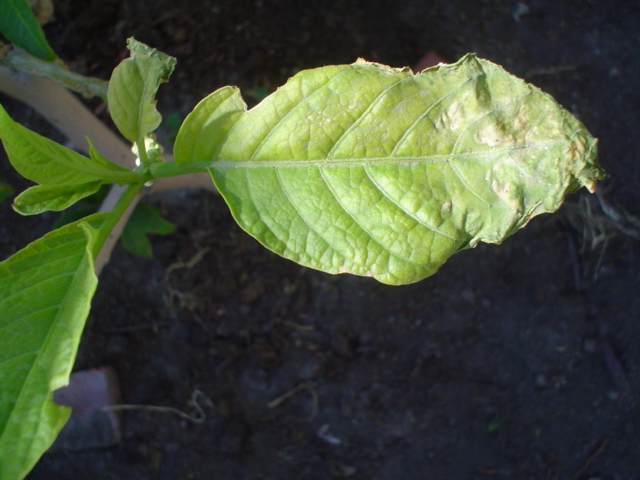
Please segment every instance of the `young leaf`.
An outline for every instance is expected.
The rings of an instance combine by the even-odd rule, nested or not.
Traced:
[[[468,54],[455,64],[437,66],[415,76],[407,69],[395,69],[367,62],[302,71],[255,108],[240,117],[212,157],[211,176],[240,226],[271,250],[304,265],[332,273],[348,272],[373,277],[387,284],[412,283],[430,275],[455,252],[482,242],[499,243],[536,215],[558,209],[565,195],[584,185],[591,190],[603,174],[596,161],[596,141],[579,122],[548,95],[508,73],[497,65]]]
[[[137,142],[157,128],[161,121],[161,116],[155,107],[155,95],[160,84],[167,81],[175,66],[176,62],[175,58],[169,56],[131,38],[126,42],[131,54],[130,58],[124,60],[114,69],[109,84],[107,95],[109,108],[112,119],[123,136],[132,142]]]
[[[198,103],[192,112],[188,115],[178,133],[174,147],[174,159],[176,163],[181,164],[192,162],[210,160],[218,146],[238,119],[246,110],[246,106],[237,87],[227,86],[217,90]]]
[[[122,241],[123,245],[130,253],[143,258],[152,258],[152,247],[147,235],[152,234],[166,235],[171,233],[175,230],[176,226],[167,220],[154,208],[144,203],[138,203],[134,211],[128,221],[122,233]]]
[[[42,60],[49,61],[53,61],[58,58],[48,43],[38,22],[34,16],[26,0],[0,0],[0,31],[6,38],[17,46],[25,50],[32,55]]]
[[[81,334],[97,282],[91,250],[96,229],[100,228],[108,214],[95,215],[53,231],[28,246],[0,264],[0,376],[2,383],[0,394],[0,480],[18,480],[24,477],[53,441],[69,416],[70,409],[54,404],[51,392],[67,384]]]
[[[92,160],[102,167],[106,169],[110,170],[114,172],[126,172],[130,173],[129,169],[121,165],[115,163],[108,159],[98,152],[98,151],[89,137],[85,137],[88,143],[89,147],[89,155]]]
[[[0,104],[0,136],[10,161],[14,167],[22,176],[39,184],[53,186],[66,186],[77,185],[97,181],[125,183],[139,181],[140,175],[125,169],[111,162],[107,163],[95,161],[34,132],[13,121]]]
[[[17,196],[14,200],[13,207],[16,212],[25,215],[33,215],[42,213],[46,211],[60,211],[65,209],[82,199],[98,191],[101,185],[101,181],[97,181],[78,185],[66,186],[50,186],[40,185],[29,188]]]

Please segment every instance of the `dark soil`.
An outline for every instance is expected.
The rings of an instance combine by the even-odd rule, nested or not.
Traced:
[[[235,225],[221,197],[206,192],[185,191],[150,199],[178,227],[175,234],[154,239],[154,260],[134,258],[118,247],[104,272],[82,340],[76,370],[111,365],[119,375],[124,403],[173,407],[190,413],[192,392],[201,390],[206,421],[197,425],[171,413],[148,410],[123,412],[123,441],[109,448],[47,453],[28,479],[378,479],[513,479],[640,480],[640,247],[629,222],[614,223],[602,210],[596,197],[580,191],[556,214],[540,217],[501,246],[485,245],[457,254],[434,276],[411,286],[387,287],[367,278],[332,276],[302,268],[263,249]],[[125,53],[125,38],[131,35],[179,58],[171,83],[161,88],[159,108],[165,114],[185,115],[202,96],[225,84],[238,84],[251,105],[300,69],[364,58],[396,66],[413,65],[431,48],[452,62],[470,50],[541,87],[579,117],[598,139],[601,162],[611,177],[601,185],[604,196],[618,211],[640,216],[640,10],[636,1],[532,1],[392,0],[313,2],[298,0],[151,1],[141,0],[59,0],[55,22],[45,28],[56,50],[77,71],[105,78]],[[3,202],[0,206],[0,250],[4,258],[51,228],[55,215],[21,219]],[[60,140],[59,136],[18,103],[2,99],[15,117]],[[2,161],[0,175],[20,190],[24,185]],[[174,268],[200,254],[201,259],[188,268]]]

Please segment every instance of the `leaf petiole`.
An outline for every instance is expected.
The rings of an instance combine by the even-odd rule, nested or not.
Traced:
[[[133,184],[129,184],[124,192],[111,211],[100,229],[97,237],[93,245],[93,249],[92,254],[95,259],[104,245],[115,226],[124,214],[140,191],[144,183],[135,183]]]
[[[216,161],[201,161],[199,162],[191,162],[180,164],[173,162],[153,163],[149,168],[149,172],[152,178],[159,178],[176,176],[188,174],[205,172],[210,168],[214,168]]]

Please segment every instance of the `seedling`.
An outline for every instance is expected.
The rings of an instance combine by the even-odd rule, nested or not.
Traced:
[[[269,249],[297,263],[332,274],[347,273],[371,277],[390,285],[411,284],[433,274],[454,253],[482,242],[499,243],[537,215],[558,209],[566,195],[585,185],[593,193],[595,184],[604,175],[596,161],[596,142],[583,125],[545,93],[504,71],[501,67],[470,54],[451,65],[439,65],[416,75],[406,68],[398,69],[363,61],[302,71],[248,112],[237,87],[225,86],[202,100],[181,124],[174,147],[174,162],[164,162],[152,134],[162,119],[154,103],[159,84],[168,80],[176,60],[132,39],[128,43],[131,56],[114,69],[106,94],[110,115],[119,130],[137,149],[138,166],[129,170],[106,158],[91,145],[88,158],[16,124],[0,106],[0,136],[10,160],[20,174],[38,184],[15,197],[14,209],[25,215],[66,208],[110,182],[127,187],[112,211],[91,215],[48,233],[0,264],[0,479],[22,479],[52,442],[70,414],[52,401],[52,391],[67,384],[97,281],[95,261],[111,231],[144,186],[163,178],[207,171],[240,227]]]

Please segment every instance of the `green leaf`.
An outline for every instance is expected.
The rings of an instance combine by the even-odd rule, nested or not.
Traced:
[[[48,43],[40,26],[33,14],[27,0],[0,0],[0,31],[6,38],[17,46],[25,50],[32,55],[42,60],[49,61],[53,61],[58,58]]]
[[[131,173],[129,169],[121,165],[115,163],[100,154],[89,137],[85,137],[88,143],[89,147],[89,155],[92,160],[98,165],[107,170],[114,172],[124,172]]]
[[[0,182],[0,202],[2,202],[14,192],[14,190],[12,186],[6,183],[2,182]]]
[[[192,112],[188,115],[178,133],[174,147],[174,159],[177,164],[210,160],[220,143],[240,117],[246,110],[246,106],[237,87],[226,86],[217,90],[198,103]]]
[[[83,184],[98,181],[124,183],[140,181],[140,175],[125,169],[111,162],[97,161],[79,154],[72,150],[34,132],[13,121],[0,104],[0,136],[10,161],[14,167],[22,176],[39,184],[53,186],[67,186]]]
[[[161,83],[167,81],[175,66],[176,62],[175,58],[169,56],[131,38],[126,42],[132,56],[123,61],[114,69],[109,84],[107,96],[109,109],[112,119],[123,136],[132,142],[139,142],[142,138],[156,129],[161,121],[161,115],[156,109],[155,95]]]
[[[565,195],[584,185],[593,190],[595,182],[604,176],[596,161],[596,141],[579,122],[548,95],[508,73],[496,65],[468,54],[455,64],[437,66],[415,76],[411,71],[362,62],[301,72],[256,107],[240,117],[212,157],[211,176],[240,226],[274,252],[307,266],[332,273],[348,272],[373,277],[387,284],[411,283],[431,275],[457,250],[475,246],[479,241],[499,243],[536,215],[558,209]]]
[[[16,212],[25,215],[33,215],[42,213],[46,211],[60,211],[65,209],[82,199],[98,191],[101,185],[101,181],[97,181],[78,185],[57,187],[59,186],[45,186],[41,185],[28,188],[14,199],[13,207]]]
[[[124,247],[131,253],[137,256],[145,258],[152,258],[152,247],[147,235],[152,234],[166,235],[175,231],[176,225],[163,218],[159,211],[146,204],[139,202],[128,221],[122,233],[122,242]]]
[[[0,403],[0,480],[18,480],[24,477],[53,441],[69,416],[70,409],[54,404],[51,392],[67,384],[80,337],[97,283],[91,251],[96,229],[100,228],[108,214],[98,214],[49,233],[31,244],[0,264]]]

